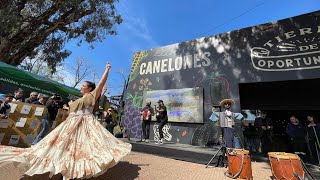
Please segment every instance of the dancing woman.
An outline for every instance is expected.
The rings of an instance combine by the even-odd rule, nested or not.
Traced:
[[[42,174],[50,172],[50,178],[55,174],[61,173],[64,179],[83,178],[87,178],[95,176],[99,176],[118,163],[121,158],[128,154],[131,150],[131,144],[125,143],[117,139],[104,128],[94,117],[93,110],[101,93],[103,87],[107,80],[111,65],[107,63],[105,71],[99,83],[96,88],[94,83],[87,81],[83,83],[81,89],[82,97],[70,104],[68,118],[37,144],[29,148],[20,148],[8,146],[0,146],[0,168],[6,168],[17,172],[9,174],[15,174],[32,176],[36,174]]]

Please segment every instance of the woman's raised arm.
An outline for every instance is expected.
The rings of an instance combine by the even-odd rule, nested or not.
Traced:
[[[111,65],[108,63],[107,62],[106,68],[97,86],[96,87],[96,100],[99,99],[100,95],[101,95],[102,89],[108,78],[108,75],[111,68]]]

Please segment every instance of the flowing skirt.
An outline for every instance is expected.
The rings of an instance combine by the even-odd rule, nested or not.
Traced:
[[[65,177],[70,179],[77,178],[88,178],[101,175],[119,162],[119,160],[129,153],[131,150],[131,144],[126,143],[116,138],[103,127],[99,122],[95,120],[93,114],[85,114],[77,115],[75,114],[70,116],[37,144],[29,148],[20,148],[8,146],[0,146],[0,168],[13,170],[21,176],[25,174],[31,176],[37,174],[42,174],[50,172],[50,177],[60,173]],[[15,166],[15,169],[10,168]],[[5,179],[10,179],[10,176]]]

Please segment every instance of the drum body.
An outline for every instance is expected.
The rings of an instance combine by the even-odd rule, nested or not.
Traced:
[[[228,176],[233,178],[248,179],[253,179],[252,174],[252,170],[251,161],[248,150],[228,148],[227,150],[228,168]]]
[[[278,180],[298,180],[299,178],[295,176],[297,175],[302,179],[304,179],[305,175],[299,156],[295,154],[280,152],[269,152],[268,154],[271,167],[273,176]]]

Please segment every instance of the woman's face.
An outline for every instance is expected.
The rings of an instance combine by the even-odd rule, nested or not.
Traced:
[[[89,88],[87,83],[85,82],[84,82],[81,87],[80,91],[83,95],[89,93],[91,90],[91,88]]]

